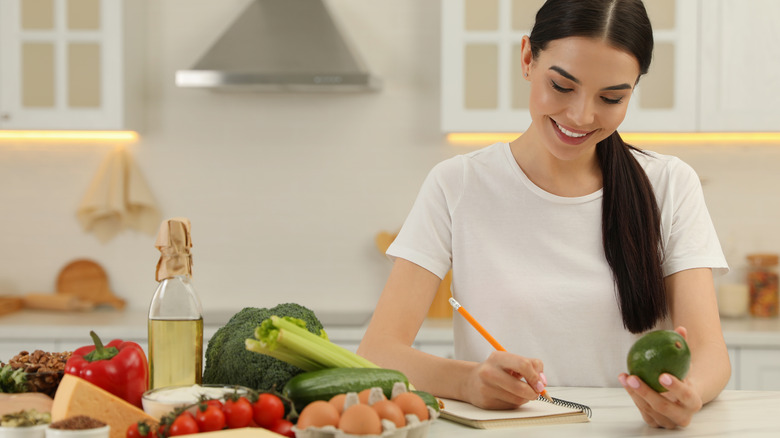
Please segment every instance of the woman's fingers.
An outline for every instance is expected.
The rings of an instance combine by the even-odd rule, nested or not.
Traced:
[[[497,351],[490,355],[488,361],[494,360],[497,365],[511,375],[515,377],[524,379],[528,386],[534,390],[536,395],[542,392],[546,386],[545,379],[542,378],[543,364],[540,359],[527,358],[510,353]]]
[[[476,370],[478,395],[472,403],[483,408],[500,409],[505,409],[519,406],[538,397],[539,392],[544,389],[543,379],[540,375],[543,365],[539,359],[530,359],[502,351],[496,351],[484,362]]]
[[[620,374],[619,379],[640,411],[646,423],[651,426],[672,429],[678,427],[684,427],[690,424],[693,414],[701,409],[702,405],[701,399],[696,394],[690,384],[684,382],[669,374],[662,374],[658,381],[669,390],[660,394],[656,392],[637,377]]]
[[[626,389],[635,404],[639,410],[644,420],[649,426],[657,428],[674,428],[674,425],[666,418],[655,410],[646,396],[649,394],[647,391],[653,392],[655,395],[659,395],[638,378],[635,376],[629,376],[622,373],[619,377],[620,382]]]

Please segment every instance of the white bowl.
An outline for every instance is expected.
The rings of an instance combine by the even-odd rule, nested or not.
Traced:
[[[21,427],[0,427],[0,438],[44,438],[46,429],[48,428],[48,424],[40,424],[40,425]]]
[[[162,387],[146,391],[142,397],[142,405],[145,412],[150,415],[158,419],[174,410],[176,408],[191,405],[197,403],[201,394],[205,394],[209,398],[218,399],[224,401],[226,395],[237,391],[241,395],[247,394],[251,389],[242,386],[232,385],[221,385],[206,384],[202,385],[186,385]],[[195,413],[195,407],[193,407],[191,412]]]
[[[47,427],[45,430],[45,438],[109,438],[110,432],[110,426],[107,425],[102,427],[87,429],[62,429]]]

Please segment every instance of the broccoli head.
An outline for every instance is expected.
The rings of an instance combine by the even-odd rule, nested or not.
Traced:
[[[288,380],[304,370],[272,357],[246,350],[245,339],[254,337],[255,330],[261,323],[272,315],[297,318],[306,322],[306,329],[319,336],[323,327],[313,311],[296,303],[284,303],[271,308],[259,308],[247,307],[235,314],[226,325],[218,329],[214,336],[209,340],[206,351],[206,361],[202,380],[204,384],[218,384],[241,385],[260,391],[281,390]]]

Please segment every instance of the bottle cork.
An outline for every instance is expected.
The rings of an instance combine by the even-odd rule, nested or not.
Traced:
[[[156,280],[159,281],[176,276],[192,276],[192,257],[190,251],[192,246],[190,228],[191,227],[189,219],[181,217],[176,217],[162,221],[156,240],[155,245],[161,253],[156,270]]]

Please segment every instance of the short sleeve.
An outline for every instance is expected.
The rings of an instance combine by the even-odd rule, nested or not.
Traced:
[[[385,253],[393,259],[402,258],[412,262],[428,270],[443,279],[452,266],[452,216],[462,193],[463,185],[463,166],[462,157],[457,156],[437,164],[429,173],[423,183],[411,210],[398,235]]]
[[[664,194],[663,208],[668,210],[662,213],[665,231],[663,271],[665,276],[687,269],[706,267],[712,268],[715,274],[722,274],[728,272],[728,266],[724,256],[712,221],[708,211],[700,181],[694,169],[679,159],[675,159],[669,163],[668,185]]]

